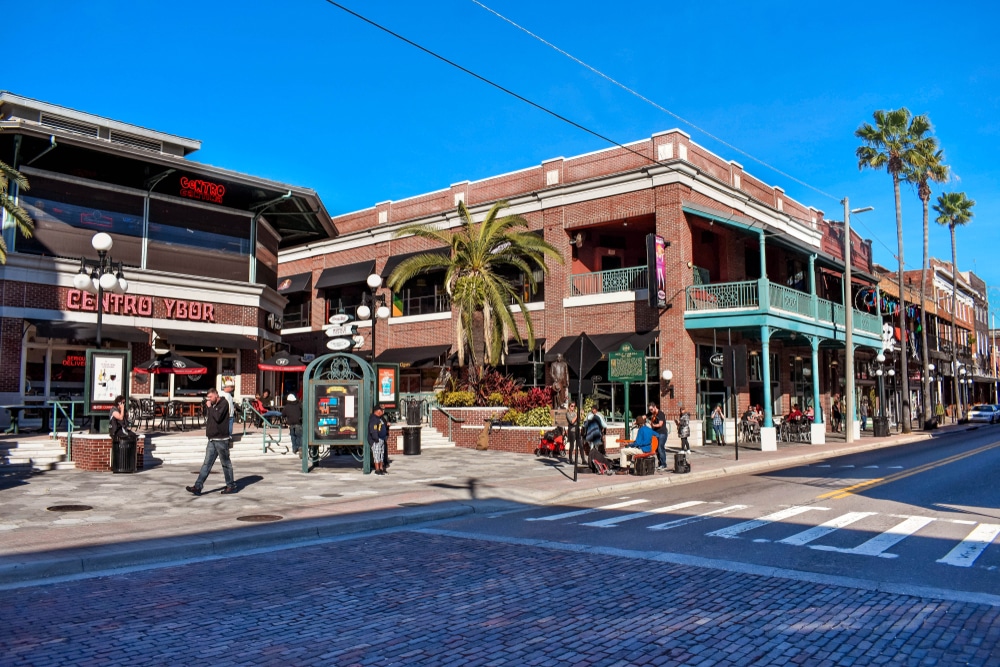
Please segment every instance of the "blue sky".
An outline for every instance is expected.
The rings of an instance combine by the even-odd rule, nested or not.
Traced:
[[[342,0],[349,8],[603,135],[624,143],[678,126],[711,151],[742,163],[748,172],[840,220],[840,197],[849,196],[853,207],[875,205],[876,211],[853,218],[858,233],[874,239],[876,261],[894,267],[896,247],[891,181],[887,173],[858,172],[853,131],[877,109],[904,106],[930,116],[957,179],[944,188],[961,190],[977,201],[975,221],[957,234],[960,269],[974,268],[1000,294],[1000,228],[994,223],[1000,213],[1000,68],[993,48],[1000,7],[988,2],[910,2],[894,10],[867,2],[621,2],[482,0],[488,6],[698,126],[829,196],[795,183],[632,96],[494,16],[470,0],[439,0],[432,2]],[[603,149],[607,144],[447,66],[321,0],[270,2],[220,0],[195,4],[93,0],[87,3],[38,0],[4,7],[7,59],[0,89],[204,141],[199,161],[317,189],[332,215],[538,164],[545,159]],[[921,259],[921,208],[913,190],[902,186],[906,266],[919,269]],[[932,222],[931,254],[950,258],[948,233]]]

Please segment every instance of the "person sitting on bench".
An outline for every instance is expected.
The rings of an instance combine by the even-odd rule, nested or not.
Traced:
[[[634,455],[651,452],[652,446],[652,441],[655,434],[653,430],[646,424],[646,418],[643,414],[636,417],[637,432],[634,439],[630,446],[621,448],[620,453],[620,466],[621,470],[627,472],[628,468],[628,458]]]

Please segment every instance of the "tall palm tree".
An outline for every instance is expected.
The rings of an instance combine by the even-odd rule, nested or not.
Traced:
[[[914,146],[932,128],[926,115],[913,116],[905,107],[896,110],[876,110],[873,115],[875,126],[864,122],[856,131],[854,135],[865,143],[856,149],[859,169],[869,168],[877,170],[885,169],[892,177],[895,205],[898,252],[898,285],[901,302],[899,313],[899,326],[902,342],[902,350],[900,355],[902,402],[902,432],[907,433],[911,432],[908,373],[906,311],[904,298],[904,256],[902,215],[899,182],[914,161]]]
[[[935,221],[940,224],[948,226],[950,233],[952,253],[952,271],[953,283],[951,308],[952,322],[951,326],[952,338],[953,386],[958,415],[962,415],[958,381],[957,348],[958,342],[956,324],[956,302],[958,269],[955,231],[956,227],[967,224],[974,215],[971,210],[975,204],[974,200],[968,199],[964,192],[941,193],[933,209],[939,214]]]
[[[534,347],[534,334],[530,314],[519,290],[504,274],[514,272],[523,274],[533,290],[537,289],[534,271],[547,273],[546,256],[563,261],[557,250],[540,236],[528,230],[528,222],[519,215],[500,215],[509,203],[501,200],[492,206],[481,223],[476,224],[463,201],[457,206],[462,227],[453,232],[422,224],[409,225],[399,230],[397,236],[414,235],[448,247],[449,255],[429,253],[416,256],[402,262],[388,278],[387,285],[397,291],[409,280],[419,274],[439,270],[445,270],[445,288],[456,312],[455,333],[459,364],[464,366],[467,347],[471,353],[471,362],[477,378],[484,364],[496,365],[507,350],[507,341],[512,336],[520,343],[522,339],[510,308],[514,303],[523,314],[529,347]]]
[[[923,258],[920,289],[920,300],[919,304],[923,371],[922,376],[922,423],[926,425],[931,420],[931,407],[929,361],[927,338],[927,321],[925,309],[929,255],[929,203],[931,195],[931,182],[942,183],[948,181],[950,169],[944,162],[944,154],[938,147],[938,140],[934,137],[928,137],[916,143],[913,154],[914,162],[911,169],[906,172],[905,177],[907,181],[916,187],[918,196],[922,203],[923,245]]]
[[[7,215],[8,219],[12,219],[17,229],[25,238],[29,238],[33,235],[34,225],[26,210],[17,204],[15,200],[9,193],[9,186],[12,181],[17,184],[20,191],[29,190],[29,183],[25,176],[0,160],[0,204]],[[0,235],[0,263],[6,263],[7,257],[7,247],[4,239]]]

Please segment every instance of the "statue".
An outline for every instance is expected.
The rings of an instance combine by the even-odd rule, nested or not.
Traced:
[[[568,388],[569,380],[568,365],[561,354],[557,354],[556,360],[550,365],[550,370],[554,392],[554,398],[555,407],[565,408],[568,404],[569,396]]]

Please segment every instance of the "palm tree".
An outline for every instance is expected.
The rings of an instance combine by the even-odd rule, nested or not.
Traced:
[[[950,231],[952,254],[952,270],[953,284],[951,308],[952,322],[951,326],[952,338],[953,386],[958,415],[962,415],[958,381],[957,349],[958,341],[956,331],[956,305],[957,283],[957,255],[955,233],[956,226],[967,224],[974,215],[971,210],[975,204],[974,200],[968,199],[964,192],[941,193],[933,208],[939,215],[935,220],[940,224],[948,226]]]
[[[513,272],[524,274],[533,292],[538,287],[533,272],[547,273],[546,256],[563,261],[557,250],[540,236],[528,230],[528,222],[519,215],[500,215],[509,203],[501,200],[492,206],[481,223],[475,224],[463,201],[457,206],[462,227],[454,232],[423,224],[410,225],[398,230],[397,236],[414,235],[448,247],[449,255],[426,253],[403,261],[388,278],[387,285],[396,291],[418,274],[439,270],[445,270],[445,287],[456,313],[455,332],[459,364],[464,366],[467,347],[471,353],[471,364],[477,378],[484,364],[496,365],[507,351],[507,341],[512,336],[520,343],[522,338],[510,309],[511,304],[516,304],[524,318],[529,347],[534,347],[534,334],[530,314],[517,287],[503,274]]]
[[[906,180],[917,188],[918,196],[922,202],[923,244],[923,258],[920,289],[920,312],[921,346],[923,360],[922,387],[922,422],[926,425],[931,418],[931,407],[928,344],[927,343],[927,320],[925,311],[927,278],[929,259],[929,203],[931,195],[930,182],[943,183],[949,179],[949,167],[945,165],[943,152],[938,147],[938,140],[934,137],[928,137],[916,143],[914,150],[914,163],[905,176]]]
[[[0,160],[0,203],[8,218],[13,220],[16,227],[25,238],[30,238],[34,230],[34,224],[27,212],[9,195],[9,186],[11,181],[15,182],[20,190],[29,190],[29,184],[27,178],[16,170]],[[6,263],[7,255],[7,245],[0,235],[0,264]]]
[[[900,179],[915,162],[914,145],[921,140],[931,127],[929,119],[924,115],[913,116],[906,107],[895,110],[876,110],[873,115],[875,126],[863,122],[854,135],[865,143],[855,150],[860,171],[866,168],[888,171],[892,179],[895,205],[898,252],[898,283],[901,305],[899,312],[899,324],[902,340],[901,362],[902,418],[902,432],[911,433],[907,349],[906,307],[903,300],[904,290],[903,270],[904,264],[902,214],[900,196]]]

